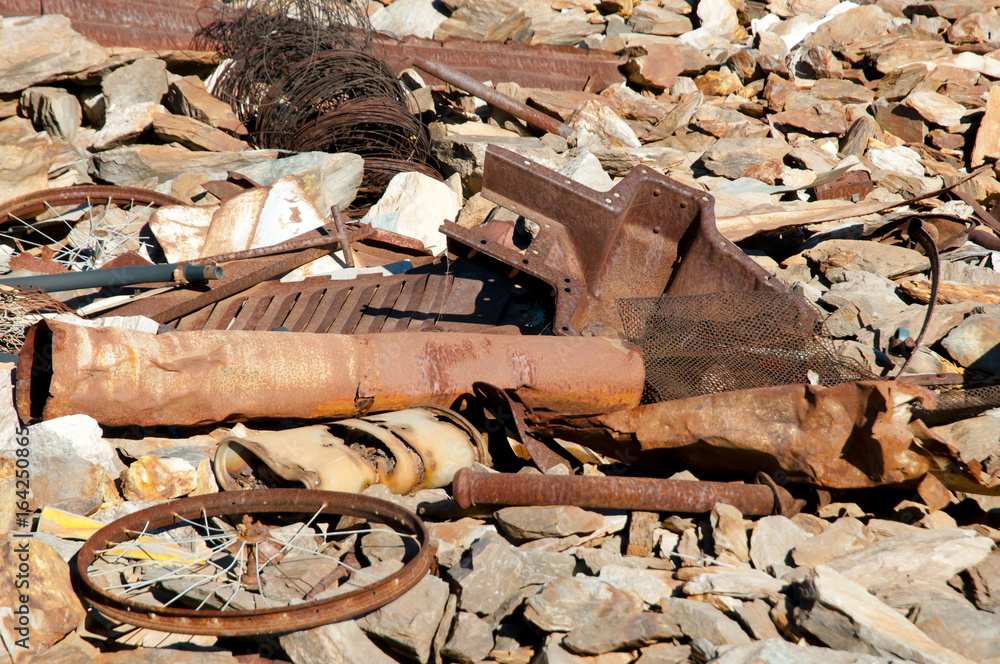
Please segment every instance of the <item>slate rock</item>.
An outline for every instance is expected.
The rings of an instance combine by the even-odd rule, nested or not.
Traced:
[[[536,507],[509,507],[497,511],[494,516],[500,529],[510,537],[521,540],[539,539],[545,537],[563,537],[575,534],[589,534],[601,528],[605,522],[601,515],[573,506],[538,506]]]
[[[676,622],[682,634],[692,639],[703,638],[716,645],[737,645],[749,643],[750,639],[737,622],[729,618],[718,609],[707,603],[691,600],[668,597],[663,597],[660,602],[660,610]]]
[[[917,251],[903,247],[861,240],[825,240],[814,247],[805,251],[801,255],[810,261],[821,265],[841,267],[846,270],[870,272],[888,279],[929,270],[929,260]]]
[[[336,205],[342,211],[348,208],[355,197],[363,176],[364,164],[363,158],[352,153],[328,153],[315,151],[301,153],[273,160],[246,165],[240,168],[239,172],[261,185],[269,185],[292,174],[299,179],[305,192],[323,215],[329,215],[332,206]]]
[[[750,539],[750,559],[756,569],[767,571],[772,565],[785,563],[791,550],[808,539],[809,535],[788,518],[781,516],[767,516],[757,521]]]
[[[691,647],[687,645],[676,645],[664,643],[658,643],[641,649],[641,654],[634,664],[685,664],[691,659]]]
[[[624,70],[629,79],[637,84],[662,89],[671,88],[679,75],[700,74],[713,63],[697,48],[679,43],[656,43],[643,46],[644,55],[632,58],[624,65]]]
[[[446,15],[438,11],[433,0],[397,0],[385,8],[375,13],[371,18],[372,27],[379,32],[385,32],[400,38],[411,36],[426,38],[433,38],[435,30],[447,19]]]
[[[33,453],[43,454],[74,454],[102,467],[112,476],[117,476],[125,467],[118,457],[117,450],[111,442],[103,438],[103,432],[97,421],[87,415],[77,414],[43,421],[28,427],[28,435]],[[1,449],[14,449],[4,440]]]
[[[547,552],[525,552],[512,547],[500,534],[488,533],[474,543],[459,565],[449,570],[449,575],[458,589],[460,610],[472,612],[483,617],[490,617],[502,611],[510,612],[520,603],[523,588],[543,585],[560,577],[571,575],[575,566],[575,559],[567,554]]]
[[[136,142],[149,132],[152,128],[154,116],[165,113],[165,108],[155,102],[146,102],[125,106],[119,106],[108,109],[105,121],[101,129],[93,137],[93,150],[109,150],[130,143]]]
[[[949,127],[958,123],[967,111],[965,107],[940,93],[918,87],[905,98],[903,103],[920,113],[926,120],[944,127]]]
[[[230,106],[207,92],[201,79],[195,76],[188,76],[174,80],[170,83],[164,105],[176,114],[183,115],[234,134],[245,133],[246,131]]]
[[[393,650],[410,659],[426,664],[430,658],[432,641],[445,609],[449,594],[448,584],[437,576],[427,575],[422,578],[419,583],[402,596],[357,620],[358,626],[370,636],[385,642]]]
[[[974,146],[970,158],[970,166],[975,167],[982,165],[987,156],[1000,156],[1000,90],[995,86],[990,89],[985,111],[976,134]]]
[[[5,17],[0,20],[0,38],[4,46],[4,56],[0,64],[0,93],[18,92],[35,84],[45,82],[60,74],[80,71],[103,63],[110,57],[105,49],[71,29],[69,18],[58,14],[47,14],[39,16]]]
[[[306,630],[295,631],[280,637],[281,646],[294,664],[396,664],[396,660],[386,654],[367,637],[354,620],[346,620]]]
[[[1000,656],[1000,615],[964,605],[941,600],[931,600],[918,603],[910,614],[910,620],[922,631],[939,644],[976,662],[993,661]]]
[[[888,664],[901,661],[895,658],[881,657],[874,655],[792,643],[779,638],[772,638],[750,644],[735,646],[722,652],[718,658],[713,660],[713,664],[756,664],[760,663],[777,664]]]
[[[566,124],[573,132],[572,139],[577,146],[639,148],[643,146],[629,125],[602,101],[590,100],[579,106],[567,120]]]
[[[122,486],[122,495],[128,500],[153,500],[178,498],[189,494],[194,491],[198,484],[197,467],[188,460],[180,457],[164,457],[153,454],[146,454],[135,461],[121,474]]]
[[[968,569],[968,576],[976,606],[980,609],[1000,614],[1000,553],[993,552],[977,565]]]
[[[1000,15],[995,8],[984,11],[971,12],[956,20],[949,28],[946,34],[949,42],[953,44],[979,44],[1000,41]]]
[[[132,63],[116,69],[102,79],[102,88],[109,111],[117,107],[124,107],[145,104],[159,104],[168,90],[168,84],[166,72],[166,62],[156,58],[140,58]]]
[[[803,567],[812,567],[829,561],[838,556],[866,547],[873,542],[873,538],[863,523],[854,517],[844,517],[836,521],[822,532],[796,546],[791,553],[791,558],[795,565]]]
[[[458,520],[427,524],[431,537],[432,544],[437,547],[436,557],[439,565],[449,567],[459,563],[464,552],[487,532],[497,533],[494,525],[486,525],[481,521],[469,518],[464,518]]]
[[[915,606],[923,602],[932,601],[939,601],[954,605],[958,604],[974,610],[976,605],[969,602],[960,592],[940,581],[930,582],[918,579],[909,579],[902,584],[893,586],[880,586],[874,593],[878,599],[887,605],[908,615]]]
[[[751,601],[745,601],[735,609],[735,618],[748,633],[756,640],[763,640],[773,638],[780,638],[780,634],[770,616],[770,605],[762,600],[756,599]]]
[[[654,612],[643,612],[629,615],[616,615],[590,625],[579,627],[568,634],[563,641],[563,646],[570,651],[584,655],[598,655],[616,650],[631,650],[654,642],[667,640],[684,636],[679,626],[670,616]]]
[[[50,545],[32,539],[8,536],[0,545],[0,605],[6,609],[0,617],[0,637],[10,650],[18,650],[29,655],[43,651],[57,642],[74,629],[84,620],[86,613],[72,586],[69,567]],[[20,615],[15,613],[22,605],[27,607],[27,625],[21,624]],[[29,650],[20,650],[16,643],[23,638]],[[30,658],[19,655],[17,661],[25,661]],[[29,586],[23,585],[26,574]]]
[[[145,647],[102,654],[98,660],[99,664],[239,664],[240,661],[229,652],[218,650],[214,651],[198,649],[186,650],[181,647],[166,647],[160,648]]]
[[[639,4],[632,12],[628,24],[632,31],[638,33],[673,36],[682,34],[692,29],[692,24],[690,19],[667,8],[648,4]]]
[[[76,455],[57,455],[33,453],[30,458],[31,470],[31,492],[28,499],[30,510],[51,507],[81,515],[91,515],[100,508],[112,479],[101,467]],[[0,479],[15,479],[17,457],[10,451],[0,453]]]
[[[709,514],[712,527],[712,536],[716,558],[721,562],[730,563],[747,563],[749,559],[749,548],[744,520],[739,510],[733,506],[723,503],[717,503]]]
[[[577,576],[558,579],[549,583],[527,601],[524,613],[526,619],[545,631],[569,631],[619,616],[627,616],[639,613],[643,608],[643,603],[633,592],[620,589],[602,580],[591,577]]]
[[[151,128],[156,137],[166,143],[177,143],[194,150],[203,150],[216,152],[239,151],[247,148],[246,144],[233,136],[192,118],[165,113],[155,113],[152,118]]]
[[[738,177],[749,167],[768,159],[781,159],[788,153],[790,146],[781,139],[769,138],[721,138],[701,156],[707,169],[715,174],[734,179]]]
[[[845,133],[848,128],[843,107],[839,101],[827,100],[799,109],[778,113],[771,116],[773,122],[780,125],[785,125],[819,135],[840,135]]]
[[[82,109],[77,97],[60,88],[44,87],[34,87],[22,92],[20,106],[35,125],[40,126],[53,137],[70,142],[74,140],[82,119]]]
[[[622,590],[629,591],[639,597],[646,606],[653,606],[663,597],[673,594],[674,589],[681,585],[668,570],[638,569],[624,565],[607,565],[600,570],[599,578],[604,581]]]
[[[494,639],[493,630],[487,622],[472,613],[460,612],[456,616],[451,635],[441,652],[442,655],[465,664],[471,664],[485,660],[494,646]]]
[[[870,589],[887,585],[898,585],[908,579],[945,582],[956,574],[979,563],[989,555],[994,543],[988,538],[977,536],[973,530],[954,528],[940,528],[932,530],[916,529],[909,532],[880,540],[865,548],[839,556],[828,562],[826,566],[844,576]]]
[[[590,35],[602,32],[602,26],[591,23],[587,14],[582,8],[574,7],[561,12],[532,16],[530,23],[531,36],[525,42],[529,44],[546,44],[570,46],[576,46]]]
[[[395,221],[387,226],[376,222],[376,226],[420,240],[428,250],[437,253],[445,250],[446,238],[438,229],[445,220],[454,221],[463,204],[461,196],[444,183],[418,172],[404,172],[393,176],[381,198],[369,211],[365,218],[372,219],[390,213],[395,214]]]
[[[950,424],[932,428],[932,431],[958,450],[961,459],[966,463],[979,463],[984,473],[991,475],[1000,471],[1000,418],[992,415],[983,415],[957,421]]]
[[[560,634],[549,634],[544,643],[536,652],[534,658],[530,660],[531,664],[629,664],[632,660],[632,654],[625,652],[611,652],[592,657],[573,654],[561,645],[564,637]],[[521,664],[529,661],[527,657],[520,660],[503,658],[507,660]]]
[[[142,181],[155,177],[163,183],[185,173],[225,173],[230,170],[241,172],[247,166],[261,162],[274,160],[280,153],[275,150],[249,150],[237,153],[218,153],[196,152],[182,147],[150,145],[120,147],[94,154],[94,162],[99,178],[113,184],[120,185]]]
[[[839,574],[824,564],[809,571],[799,590],[804,600],[794,611],[797,626],[832,648],[901,658],[924,664],[968,664],[970,660],[936,643],[896,611],[882,603],[862,586]]]
[[[868,5],[853,8],[841,13],[819,26],[817,30],[805,38],[804,45],[808,47],[815,46],[822,46],[833,48],[865,39],[885,35],[892,23],[892,17],[878,6]]]
[[[1000,372],[1000,320],[989,314],[970,315],[940,343],[958,364],[966,368],[970,367],[992,373]]]
[[[688,595],[700,595],[704,594],[719,595],[749,600],[756,599],[775,598],[784,590],[785,583],[758,569],[750,569],[727,571],[723,568],[718,571],[700,574],[683,585],[683,592]]]

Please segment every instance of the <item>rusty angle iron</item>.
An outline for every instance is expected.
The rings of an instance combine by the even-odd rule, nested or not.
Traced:
[[[440,230],[449,238],[449,250],[511,278],[524,277],[525,285],[555,295],[553,330],[558,335],[622,335],[622,325],[615,306],[618,299],[628,297],[694,295],[725,291],[788,291],[785,287],[716,230],[712,197],[681,184],[646,166],[638,166],[608,192],[596,191],[501,147],[487,147],[482,196],[538,224],[538,232],[524,251],[494,240],[504,235],[500,227],[512,223],[493,219],[471,230],[447,220]]]

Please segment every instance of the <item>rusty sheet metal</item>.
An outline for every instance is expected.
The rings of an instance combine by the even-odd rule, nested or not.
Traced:
[[[324,277],[315,277],[292,283],[266,282],[181,318],[173,325],[180,330],[268,330],[281,327],[293,332],[347,334],[431,330],[441,331],[516,332],[507,323],[515,323],[514,319],[504,317],[505,305],[514,291],[511,283],[464,261],[441,261],[395,276],[368,275],[351,280],[334,280]]]
[[[931,471],[949,486],[962,485],[962,490],[986,492],[987,484],[995,482],[977,469],[962,463],[957,451],[912,417],[911,408],[932,406],[935,394],[923,388],[892,381],[853,382],[834,386],[791,385],[717,393],[641,406],[635,409],[591,417],[535,417],[533,431],[614,451],[614,445],[638,445],[644,450],[666,450],[694,466],[713,470],[762,471],[791,480],[839,490],[914,483]]]
[[[482,196],[539,224],[538,233],[524,251],[495,241],[504,234],[496,227],[513,223],[494,219],[470,230],[447,220],[441,229],[449,239],[449,251],[491,267],[511,279],[522,272],[537,288],[540,281],[547,296],[555,295],[554,333],[558,335],[595,334],[620,335],[623,327],[615,304],[621,298],[759,290],[788,292],[778,279],[759,266],[716,230],[711,196],[681,184],[645,166],[638,166],[608,192],[596,191],[503,148],[491,145],[487,147]]]
[[[73,566],[82,595],[91,606],[114,620],[160,631],[218,636],[252,636],[301,630],[355,617],[374,610],[407,592],[429,572],[435,560],[427,528],[415,514],[390,502],[370,497],[334,492],[297,489],[273,489],[269,490],[226,492],[175,500],[139,511],[116,520],[99,530],[84,543]],[[301,514],[304,510],[330,516],[343,515],[385,523],[412,535],[419,546],[417,553],[397,571],[354,590],[327,598],[292,604],[283,603],[272,608],[249,610],[217,610],[168,606],[108,589],[107,576],[90,575],[91,565],[116,544],[135,541],[136,534],[212,516],[269,515]]]
[[[442,42],[411,37],[399,42],[383,37],[378,40],[378,47],[384,51],[384,58],[394,64],[397,72],[413,66],[414,58],[426,58],[453,68],[479,81],[513,82],[523,87],[546,88],[553,90],[584,90],[598,92],[611,85],[626,81],[618,69],[625,59],[606,51],[582,49],[565,46],[486,42],[457,38]],[[425,76],[425,82],[434,85],[442,82],[433,76]]]
[[[209,17],[210,0],[61,0],[10,0],[0,4],[0,16],[12,16],[62,14],[70,18],[73,29],[104,46],[128,46],[149,49],[188,49],[195,33],[200,29],[199,12]]]
[[[817,200],[844,199],[849,199],[856,202],[862,199],[874,189],[869,172],[861,170],[848,172],[831,182],[815,186],[813,190]]]
[[[780,513],[791,516],[801,508],[788,491],[773,484],[748,484],[633,477],[571,476],[476,472],[466,468],[458,471],[454,477],[453,492],[456,501],[463,509],[476,505],[570,505],[582,507],[637,510],[657,512],[703,513],[711,511],[718,502],[735,506],[743,515],[762,516]]]
[[[18,364],[17,409],[25,420],[49,419],[75,413],[89,414],[104,425],[192,425],[215,422],[269,418],[311,419],[349,417],[363,408],[372,412],[396,410],[422,404],[449,406],[461,395],[472,392],[472,383],[481,380],[514,392],[527,407],[537,410],[571,413],[601,413],[638,405],[645,375],[638,347],[619,340],[450,333],[407,333],[363,335],[324,335],[283,332],[211,331],[179,332],[157,335],[113,328],[86,328],[44,320],[28,331]]]

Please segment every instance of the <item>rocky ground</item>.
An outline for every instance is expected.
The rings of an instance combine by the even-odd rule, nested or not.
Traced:
[[[989,229],[973,206],[997,203],[1000,142],[1000,0],[880,0],[854,3],[831,0],[662,0],[655,2],[563,0],[397,0],[367,6],[374,28],[398,35],[567,45],[619,54],[627,82],[588,92],[529,88],[497,80],[496,89],[566,122],[572,138],[544,134],[456,89],[426,86],[419,71],[404,73],[412,111],[429,123],[431,150],[445,182],[420,174],[399,175],[366,218],[393,213],[406,224],[392,227],[439,251],[444,245],[436,226],[445,218],[476,227],[495,207],[479,194],[486,144],[498,144],[595,189],[606,190],[640,163],[713,196],[719,228],[754,260],[822,311],[840,351],[882,376],[904,363],[896,340],[918,335],[929,301],[929,258],[886,229],[913,213],[935,212],[961,230],[951,243],[938,236],[943,280],[933,321],[906,373],[962,375],[967,386],[995,385],[1000,367],[1000,240]],[[82,414],[29,426],[32,453],[31,650],[17,649],[14,614],[0,612],[6,659],[41,662],[346,662],[655,663],[678,662],[1000,662],[1000,502],[995,496],[951,490],[937,483],[827,494],[800,485],[787,488],[810,501],[800,515],[747,518],[723,503],[706,515],[645,514],[561,507],[518,507],[493,510],[421,509],[436,544],[437,569],[403,597],[364,617],[277,637],[239,638],[176,635],[113,624],[82,606],[69,582],[67,563],[81,545],[68,513],[104,522],[171,499],[217,491],[210,453],[221,432],[195,439],[180,430],[108,432]],[[144,187],[205,207],[219,202],[200,185],[237,170],[263,186],[295,174],[315,210],[352,209],[365,166],[356,154],[259,150],[232,108],[205,91],[219,58],[213,53],[104,48],[72,31],[67,18],[4,18],[0,30],[0,203],[39,189],[98,183]],[[113,213],[71,235],[64,254],[94,268],[127,251],[143,251],[147,217]],[[932,428],[976,471],[995,479],[1000,451],[1000,410]],[[7,449],[0,460],[0,530],[21,530],[11,385],[5,383],[0,423]],[[3,241],[6,269],[35,271],[58,254]],[[399,498],[377,485],[365,491],[412,508],[451,502],[445,489]],[[0,607],[17,605],[16,566],[10,563],[0,577]],[[852,186],[826,196],[821,185],[851,172],[864,172]],[[9,533],[0,546],[11,561],[19,541]],[[710,475],[675,464],[679,480]]]

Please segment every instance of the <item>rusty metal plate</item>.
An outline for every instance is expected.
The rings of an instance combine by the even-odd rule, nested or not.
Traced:
[[[861,200],[874,189],[869,173],[862,170],[848,172],[831,182],[815,186],[813,190],[818,200],[842,199],[853,200]]]
[[[449,240],[449,250],[513,279],[526,274],[528,285],[555,297],[554,332],[559,335],[593,334],[622,335],[622,324],[615,305],[620,298],[708,294],[716,292],[757,290],[787,292],[785,287],[716,230],[712,197],[677,182],[645,166],[638,166],[608,192],[598,192],[503,148],[491,145],[487,148],[482,191],[484,197],[537,223],[540,229],[524,250],[495,240],[505,236],[502,226],[512,223],[494,219],[470,230],[448,221],[441,228]]]
[[[598,91],[625,80],[618,68],[623,59],[609,52],[564,46],[487,42],[456,38],[443,43],[432,40],[411,37],[401,42],[383,39],[378,42],[385,53],[385,59],[394,64],[397,72],[412,66],[413,58],[425,58],[451,67],[479,81],[513,82],[523,87],[547,88],[553,90],[577,90]],[[428,84],[442,84],[439,80],[428,74],[422,76]]]
[[[266,282],[181,318],[176,324],[178,330],[268,330],[281,327],[293,332],[344,334],[361,334],[423,330],[432,328],[449,331],[496,331],[496,326],[504,323],[505,305],[515,289],[512,283],[465,261],[439,262],[396,276],[367,276],[345,281],[317,277],[290,283]]]

